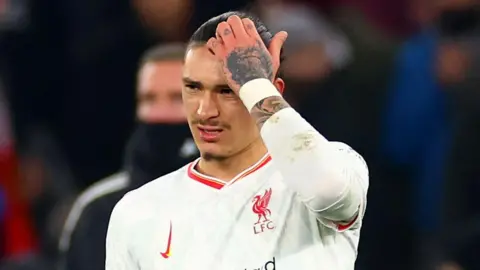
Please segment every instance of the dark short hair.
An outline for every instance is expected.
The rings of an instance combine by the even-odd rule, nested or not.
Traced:
[[[197,44],[203,44],[207,42],[211,38],[216,36],[216,29],[218,24],[222,22],[226,22],[229,17],[236,15],[242,19],[245,18],[252,20],[256,27],[256,29],[262,41],[268,49],[268,47],[273,39],[273,35],[265,24],[256,16],[252,14],[246,12],[240,11],[230,11],[217,16],[210,19],[203,24],[194,32],[189,41],[189,46]],[[284,59],[284,53],[282,48],[280,55],[280,65]],[[276,76],[280,76],[281,67],[278,75]]]
[[[147,63],[167,61],[183,61],[185,53],[187,46],[183,43],[169,43],[165,44],[161,44],[153,47],[147,50],[142,56],[140,60],[139,66],[141,67]]]

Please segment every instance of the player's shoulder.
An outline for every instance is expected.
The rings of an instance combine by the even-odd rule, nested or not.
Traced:
[[[157,178],[130,192],[128,193],[135,194],[130,196],[145,197],[151,195],[157,196],[161,194],[169,193],[173,188],[177,188],[181,183],[182,179],[184,179],[187,174],[189,164],[185,165],[177,170]]]
[[[136,216],[143,213],[147,213],[148,211],[152,211],[163,201],[167,201],[172,196],[172,192],[181,186],[181,182],[185,177],[187,172],[188,164],[181,168],[151,181],[138,188],[128,192],[123,197],[115,206],[114,213],[122,213],[122,215],[130,215],[132,214]],[[140,211],[137,209],[143,209]]]

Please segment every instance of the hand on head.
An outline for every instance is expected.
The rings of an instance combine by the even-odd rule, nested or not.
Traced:
[[[280,55],[281,49],[288,36],[287,32],[281,31],[274,36],[268,48],[266,47],[257,31],[253,21],[247,18],[242,19],[235,15],[230,17],[227,21],[218,24],[216,32],[216,37],[210,39],[207,43],[208,48],[217,56],[221,63],[227,81],[232,90],[238,94],[239,88],[249,81],[260,78],[265,78],[273,81],[280,65]]]

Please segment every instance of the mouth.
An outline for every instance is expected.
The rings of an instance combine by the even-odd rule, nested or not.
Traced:
[[[200,126],[196,127],[198,128],[200,135],[201,139],[206,142],[214,142],[218,141],[223,131],[223,129],[216,127]]]

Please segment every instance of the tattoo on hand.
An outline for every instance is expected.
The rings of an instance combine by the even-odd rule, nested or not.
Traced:
[[[224,30],[223,35],[226,36],[230,35],[232,33],[230,29],[229,30],[228,28]]]
[[[273,68],[271,58],[269,53],[263,45],[261,41],[257,41],[257,45],[249,47],[238,48],[231,52],[227,57],[226,61],[227,61],[226,66],[231,75],[233,81],[241,87],[246,83],[251,80],[259,78],[265,78],[271,80],[273,79]]]
[[[258,102],[252,109],[251,114],[256,121],[258,128],[261,129],[266,121],[273,115],[277,112],[283,109],[291,107],[282,97],[276,96],[272,96],[264,99]]]

